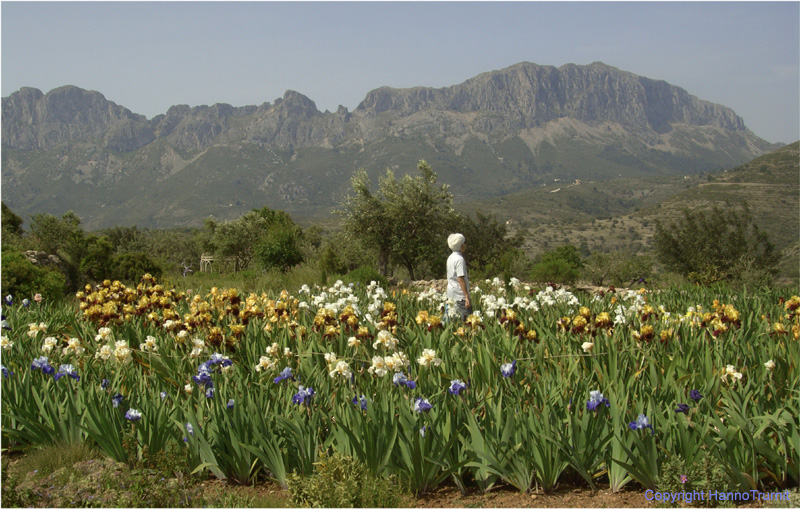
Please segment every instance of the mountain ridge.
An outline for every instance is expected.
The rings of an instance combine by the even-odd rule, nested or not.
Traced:
[[[568,63],[558,68],[523,62],[498,71],[488,71],[450,87],[376,88],[352,112],[341,105],[336,112],[320,112],[313,100],[291,89],[272,102],[236,107],[222,103],[206,106],[176,105],[150,119],[106,99],[101,93],[64,85],[45,94],[34,88],[23,88],[2,100],[3,187],[12,191],[8,204],[21,213],[58,212],[65,207],[75,210],[91,226],[101,227],[122,219],[146,226],[175,226],[196,224],[210,214],[227,219],[246,209],[265,205],[303,216],[325,215],[348,192],[351,172],[363,166],[374,178],[387,167],[403,173],[413,172],[418,158],[431,161],[441,180],[452,184],[457,200],[479,199],[538,185],[554,178],[613,178],[620,174],[640,175],[693,173],[740,164],[776,148],[747,129],[742,119],[728,107],[701,100],[679,87],[636,75],[599,62],[583,66]],[[146,183],[162,183],[154,193]],[[98,203],[94,208],[82,203],[88,199]]]

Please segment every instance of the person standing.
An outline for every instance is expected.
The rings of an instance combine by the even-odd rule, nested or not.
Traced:
[[[453,253],[448,257],[446,266],[448,283],[447,288],[447,297],[456,303],[458,313],[464,321],[472,312],[472,304],[470,299],[469,286],[469,281],[466,262],[462,254],[465,247],[465,238],[463,234],[458,233],[454,233],[448,236],[448,244]]]

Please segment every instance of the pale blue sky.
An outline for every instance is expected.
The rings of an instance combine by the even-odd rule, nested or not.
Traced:
[[[525,61],[543,65],[583,64],[599,61],[639,75],[678,85],[699,98],[732,107],[750,129],[768,141],[789,143],[800,139],[800,2],[183,2],[1,2],[2,23],[2,97],[6,97],[24,85],[47,91],[68,84],[99,91],[108,99],[150,118],[177,104],[201,105],[227,102],[235,106],[272,102],[290,88],[309,96],[320,110],[334,110],[341,104],[352,111],[370,90],[378,87],[449,86],[479,74]]]

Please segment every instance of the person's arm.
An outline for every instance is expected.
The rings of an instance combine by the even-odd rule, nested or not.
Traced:
[[[463,276],[459,276],[457,279],[460,286],[465,296],[465,304],[467,308],[471,308],[471,303],[469,293],[468,293],[466,284],[465,279]]]

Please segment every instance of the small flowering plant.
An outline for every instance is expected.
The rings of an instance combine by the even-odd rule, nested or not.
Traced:
[[[419,413],[424,413],[430,411],[433,407],[428,400],[420,397],[417,397],[414,401],[412,408],[414,412]]]
[[[463,382],[459,379],[451,380],[451,384],[448,390],[449,393],[458,396],[462,392],[467,389],[467,384]]]
[[[500,369],[501,375],[505,378],[511,377],[515,374],[517,361],[515,360],[510,363],[503,364]]]
[[[590,397],[586,404],[586,409],[592,411],[596,411],[601,405],[605,405],[606,407],[610,407],[610,403],[608,399],[599,391],[595,390],[590,392]]]

